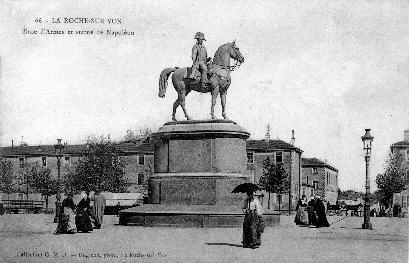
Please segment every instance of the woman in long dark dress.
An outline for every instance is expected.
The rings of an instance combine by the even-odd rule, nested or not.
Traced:
[[[88,232],[93,230],[93,229],[90,217],[91,215],[91,211],[90,200],[85,192],[81,192],[81,199],[77,206],[75,221],[78,233],[79,232]]]
[[[74,227],[70,224],[70,220],[73,215],[73,211],[75,211],[75,206],[72,198],[72,194],[68,193],[67,197],[63,200],[61,207],[58,224],[56,229],[55,234],[74,234],[75,232],[75,227]]]
[[[308,225],[308,220],[307,207],[307,203],[305,195],[302,195],[302,197],[298,202],[296,208],[297,213],[294,221],[297,225],[304,225],[302,226]]]
[[[246,248],[253,248],[251,249],[258,248],[261,244],[261,234],[263,231],[262,211],[262,207],[258,199],[254,197],[253,192],[248,192],[242,208],[245,215],[243,226],[243,247]]]
[[[318,227],[329,227],[329,224],[327,220],[326,215],[325,207],[322,201],[318,195],[315,200],[314,209],[317,217],[315,226]]]
[[[308,224],[311,226],[316,224],[316,214],[314,210],[314,206],[315,202],[314,197],[311,197],[311,199],[308,203],[307,209],[308,217]]]

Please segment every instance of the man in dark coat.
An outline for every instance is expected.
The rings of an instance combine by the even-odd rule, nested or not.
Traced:
[[[317,217],[316,223],[315,226],[318,227],[329,227],[329,224],[326,217],[326,212],[325,207],[320,197],[321,196],[316,196],[314,206],[314,210]]]

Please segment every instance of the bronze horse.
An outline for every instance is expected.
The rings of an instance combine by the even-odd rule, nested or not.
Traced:
[[[214,108],[218,94],[220,93],[222,109],[222,115],[224,119],[228,119],[225,111],[227,90],[231,83],[230,71],[232,71],[239,65],[244,62],[244,58],[235,44],[235,40],[231,43],[227,43],[219,47],[214,56],[213,61],[209,65],[209,69],[208,71],[211,76],[209,79],[209,83],[205,88],[201,86],[199,81],[186,78],[189,69],[188,67],[180,68],[176,67],[172,68],[166,68],[161,72],[159,80],[159,97],[164,98],[165,96],[168,78],[172,72],[172,82],[175,89],[178,93],[178,97],[173,105],[172,121],[177,121],[175,116],[177,108],[180,104],[188,121],[192,119],[187,112],[185,105],[185,98],[192,90],[203,93],[211,92],[212,96],[211,115],[211,119],[216,119],[214,112]],[[234,59],[236,62],[234,66],[230,66],[230,58]]]

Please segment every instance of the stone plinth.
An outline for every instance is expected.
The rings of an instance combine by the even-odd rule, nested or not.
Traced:
[[[128,209],[120,212],[120,224],[134,224],[144,226],[224,227],[238,227],[242,225],[244,216],[240,208],[244,195],[231,193],[236,186],[245,182],[249,182],[250,178],[246,174],[246,144],[245,140],[249,137],[249,133],[232,121],[222,120],[206,120],[202,121],[190,121],[168,122],[153,134],[154,146],[154,173],[149,180],[149,188],[148,205]],[[265,216],[268,225],[275,225],[279,220],[279,213],[273,213]]]
[[[237,204],[239,196],[231,193],[235,186],[248,180],[245,174],[246,168],[246,140],[250,134],[232,121],[220,120],[207,120],[205,121],[194,121],[170,122],[161,127],[153,136],[155,145],[154,150],[154,175],[150,177],[149,186],[150,191],[149,202],[153,204],[171,204],[202,205]]]

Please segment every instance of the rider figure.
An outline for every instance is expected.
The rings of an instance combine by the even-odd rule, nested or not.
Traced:
[[[205,40],[204,34],[200,32],[197,32],[195,36],[197,43],[193,46],[192,51],[192,57],[193,63],[191,73],[188,78],[194,79],[197,70],[199,69],[201,72],[201,87],[205,87],[208,82],[207,75],[207,67],[206,63],[208,58],[207,57],[207,52],[205,47],[203,44],[203,40]]]

